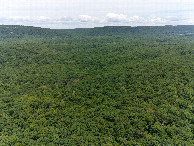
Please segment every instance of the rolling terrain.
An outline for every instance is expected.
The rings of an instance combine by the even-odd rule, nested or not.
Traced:
[[[109,26],[98,28],[58,30],[32,27],[31,26],[1,25],[0,28],[0,145],[117,145],[144,145],[148,146],[163,145],[194,145],[194,34],[194,26],[155,26],[129,27]]]

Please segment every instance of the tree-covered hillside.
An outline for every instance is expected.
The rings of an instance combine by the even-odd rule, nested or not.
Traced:
[[[194,145],[194,35],[194,26],[136,27],[107,27],[88,29],[57,30],[20,26],[0,26],[0,141],[0,145],[95,145],[113,145],[117,146],[124,145],[143,145],[147,146],[170,145],[183,145],[187,146]]]
[[[136,37],[149,35],[166,35],[179,35],[190,36],[194,35],[194,25],[183,25],[173,26],[169,25],[165,26],[139,26],[135,27],[125,26],[110,26],[91,28],[87,28],[67,29],[52,29],[36,27],[29,26],[11,25],[0,25],[0,37],[3,38],[22,38],[31,36],[32,37],[42,37],[46,38],[57,37],[76,37],[97,36],[125,36]]]

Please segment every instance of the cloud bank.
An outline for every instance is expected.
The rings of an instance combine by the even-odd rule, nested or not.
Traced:
[[[186,24],[193,24],[194,16],[194,0],[118,0],[64,0],[1,0],[0,11],[0,24],[6,24],[29,25],[53,28],[65,28],[88,27],[95,27],[107,25],[129,25],[133,26],[142,25],[164,25],[169,24],[173,25]]]
[[[95,27],[112,25],[117,26],[141,26],[146,25],[144,26],[150,25],[154,26],[161,25],[168,25],[166,24],[175,25],[181,25],[179,24],[189,25],[193,24],[194,26],[194,19],[189,17],[183,16],[185,17],[169,16],[162,17],[152,16],[148,17],[132,16],[128,16],[124,14],[111,13],[107,13],[105,16],[99,17],[94,17],[87,15],[80,15],[72,17],[66,16],[60,17],[56,17],[36,16],[16,16],[4,17],[0,17],[0,24],[11,25],[18,25],[37,26],[49,28],[70,28],[91,27]]]

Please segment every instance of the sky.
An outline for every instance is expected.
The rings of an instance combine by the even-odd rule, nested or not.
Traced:
[[[98,27],[107,26],[145,26],[152,25],[150,26],[167,25],[194,25],[194,0],[0,0],[1,3],[0,8],[0,24],[9,25],[17,25],[34,26],[46,28],[61,29],[86,28]]]

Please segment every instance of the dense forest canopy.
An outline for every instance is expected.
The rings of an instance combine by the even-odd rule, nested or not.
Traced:
[[[194,145],[194,26],[153,26],[131,27],[108,26],[96,28],[63,30],[40,28],[28,26],[6,25],[0,25],[0,32],[0,132],[0,144],[5,145],[119,145],[144,145],[148,146],[155,145]]]

